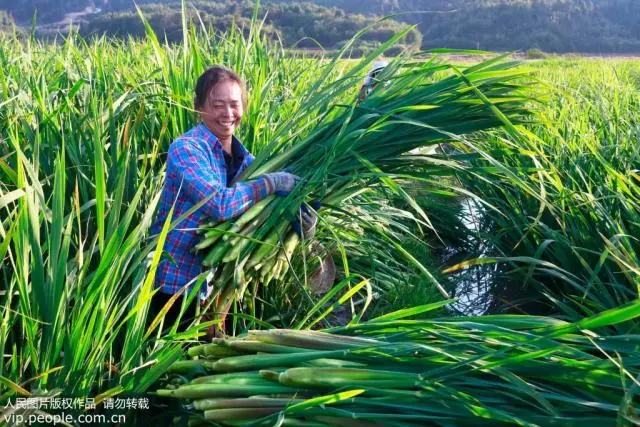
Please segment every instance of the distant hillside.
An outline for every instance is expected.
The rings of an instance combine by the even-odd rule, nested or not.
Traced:
[[[0,10],[0,31],[7,31],[12,29],[15,23],[14,22],[12,17],[7,12],[3,11]]]
[[[0,0],[0,9],[8,12],[17,23],[26,23],[30,22],[35,13],[38,21],[44,23],[54,21],[62,18],[66,12],[70,12],[84,8],[90,4],[90,0]]]
[[[552,52],[605,52],[622,53],[629,52],[640,53],[640,0],[313,0],[314,3],[341,8],[347,12],[379,15],[401,13],[396,19],[417,25],[423,35],[423,48],[445,47],[460,48],[476,48],[499,51],[538,48]],[[272,3],[295,3],[295,0],[266,0]],[[451,13],[405,13],[417,11],[441,12],[455,10]]]
[[[640,53],[640,0],[309,0],[316,5],[301,4],[299,0],[262,0],[264,10],[270,7],[269,24],[290,44],[305,37],[313,37],[329,48],[335,47],[377,16],[399,13],[394,19],[417,25],[422,35],[422,47],[476,48],[500,51],[538,49],[553,52],[619,53]],[[38,23],[60,20],[66,13],[92,6],[113,14],[101,14],[93,17],[83,30],[88,33],[133,34],[136,16],[130,12],[134,0],[0,0],[0,10],[8,10],[18,23],[28,23],[33,13],[37,11]],[[253,2],[246,0],[198,1],[194,4],[205,11],[208,22],[217,27],[228,25],[231,17],[243,18]],[[174,29],[177,0],[139,0],[136,4],[145,4],[145,10],[151,17],[155,27],[170,35]],[[415,33],[407,45],[414,45],[420,35]],[[397,23],[388,25],[388,30],[401,28]],[[379,35],[372,35],[373,43]],[[153,1],[163,6],[148,4]]]
[[[308,4],[285,4],[264,6],[260,12],[260,16],[266,16],[266,31],[274,37],[278,36],[285,47],[310,48],[317,48],[319,44],[326,49],[338,49],[359,30],[375,22],[375,18],[356,14],[347,14],[342,9],[329,8],[307,3]],[[233,22],[240,25],[247,24],[254,11],[254,5],[250,2],[240,2],[233,0],[224,0],[215,2],[202,1],[190,2],[189,14],[192,21],[199,23],[201,18],[204,25],[225,31]],[[106,34],[110,36],[123,37],[129,36],[140,37],[144,36],[144,28],[136,11],[130,9],[93,15],[85,18],[87,22],[80,27],[80,33],[86,36]],[[157,33],[166,37],[169,42],[182,40],[181,2],[175,1],[161,4],[145,4],[141,6],[143,14]],[[376,48],[399,32],[408,29],[408,25],[393,20],[389,20],[369,31],[358,44],[356,54]],[[420,31],[412,30],[396,49],[405,48],[417,50],[421,47]],[[393,50],[386,53],[393,54]]]

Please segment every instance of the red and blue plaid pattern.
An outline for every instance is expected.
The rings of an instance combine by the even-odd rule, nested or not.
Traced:
[[[164,248],[165,252],[157,270],[155,281],[156,287],[160,287],[160,291],[169,294],[174,294],[203,271],[201,254],[195,254],[190,251],[200,240],[196,230],[200,224],[210,221],[225,221],[240,215],[256,202],[266,197],[270,193],[266,179],[262,177],[246,182],[240,182],[229,188],[223,149],[219,141],[204,124],[200,123],[173,142],[169,148],[165,180],[159,204],[159,210],[155,222],[150,230],[152,234],[159,234],[169,212],[175,201],[175,206],[172,221],[184,214],[196,204],[209,196],[213,195],[203,206],[189,215],[172,230],[168,233]],[[254,158],[235,137],[233,143],[244,158],[236,172],[230,175],[234,177],[241,173],[250,165]]]

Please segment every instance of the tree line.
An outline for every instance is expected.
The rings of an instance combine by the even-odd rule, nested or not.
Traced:
[[[265,32],[272,38],[279,38],[284,46],[305,49],[322,47],[326,49],[338,49],[358,31],[365,27],[375,23],[376,18],[357,14],[347,14],[342,9],[324,7],[307,3],[295,4],[269,5],[260,9],[260,17],[265,16]],[[254,11],[254,4],[249,1],[226,0],[213,2],[199,1],[189,2],[188,18],[199,27],[202,23],[207,27],[222,31],[227,30],[233,22],[240,27],[248,27],[248,23]],[[80,25],[80,32],[83,36],[106,35],[116,37],[144,37],[144,28],[136,10],[122,10],[93,15],[87,23]],[[139,7],[156,33],[170,42],[179,42],[182,38],[181,2],[176,1],[163,4],[143,4]],[[389,20],[376,25],[362,37],[353,53],[357,55],[373,49],[379,46],[395,34],[408,28],[407,24],[393,20]],[[387,54],[393,54],[402,49],[418,50],[421,45],[421,36],[418,30],[412,29],[394,50],[388,51]]]
[[[446,47],[467,49],[474,48],[499,51],[524,50],[536,48],[551,52],[622,53],[640,53],[640,1],[636,0],[314,0],[315,3],[330,7],[338,7],[349,13],[359,13],[373,15],[397,14],[394,19],[417,25],[422,35],[424,49]],[[275,4],[292,4],[297,0],[262,0]]]
[[[261,14],[267,12],[268,34],[280,38],[286,46],[309,48],[319,44],[328,49],[338,48],[357,31],[381,16],[395,14],[394,19],[387,21],[367,36],[360,46],[372,47],[393,33],[412,23],[418,27],[403,40],[405,47],[426,49],[440,47],[505,51],[538,48],[549,52],[640,53],[640,1],[636,0],[312,0],[304,3],[299,0],[262,0]],[[81,28],[84,34],[107,34],[115,36],[143,35],[142,26],[133,8],[133,0],[0,0],[0,10],[8,11],[0,28],[9,28],[8,22],[13,18],[19,23],[29,22],[33,13],[37,13],[39,23],[58,20],[67,12],[84,8],[90,4],[102,9],[103,13],[95,15]],[[232,21],[242,23],[251,16],[255,2],[248,0],[221,0],[216,2],[197,0],[187,4],[199,10],[205,23],[219,29],[227,28]],[[173,40],[180,35],[180,5],[178,0],[138,0],[137,4],[141,5],[155,30]]]

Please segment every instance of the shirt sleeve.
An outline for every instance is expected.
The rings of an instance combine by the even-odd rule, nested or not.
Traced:
[[[250,181],[238,183],[231,187],[225,185],[223,165],[219,164],[211,164],[206,154],[192,141],[178,139],[170,146],[167,163],[167,174],[173,174],[176,183],[182,186],[181,191],[182,195],[187,197],[192,203],[196,204],[209,197],[208,201],[201,207],[206,215],[217,221],[225,221],[233,218],[241,214],[254,204],[267,196],[270,192],[266,178],[260,177]]]

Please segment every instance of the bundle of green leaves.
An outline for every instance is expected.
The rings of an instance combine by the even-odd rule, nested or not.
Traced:
[[[239,217],[227,222],[203,228],[204,238],[196,249],[205,251],[203,264],[207,267],[217,266],[216,292],[219,296],[216,311],[224,313],[235,298],[241,299],[250,283],[265,285],[284,278],[292,266],[292,257],[301,240],[289,224],[296,219],[299,208],[304,202],[320,201],[321,227],[331,225],[322,219],[323,212],[348,210],[348,200],[376,186],[385,186],[399,192],[428,224],[429,220],[409,194],[396,185],[394,178],[419,162],[408,154],[413,150],[461,139],[463,135],[502,126],[512,126],[523,119],[527,113],[525,105],[529,99],[524,92],[527,71],[501,56],[463,69],[435,57],[428,61],[413,61],[399,57],[381,72],[375,91],[361,103],[335,103],[333,99],[344,99],[343,94],[357,85],[363,71],[375,56],[364,59],[333,84],[322,85],[326,76],[322,75],[309,89],[294,118],[303,116],[305,111],[316,110],[320,118],[314,128],[303,137],[291,137],[290,130],[296,119],[285,122],[276,133],[270,145],[263,149],[242,179],[250,179],[265,173],[286,169],[302,178],[302,182],[286,197],[271,196],[259,202]],[[406,261],[419,267],[424,275],[447,297],[445,288],[405,250]],[[364,224],[374,233],[385,235],[384,227],[373,224]],[[389,236],[390,244],[398,245]],[[308,249],[306,240],[301,246]]]

